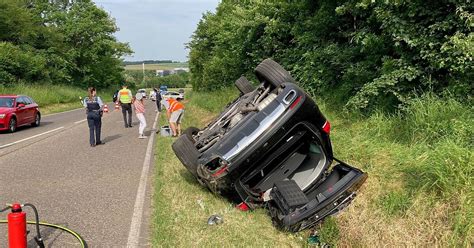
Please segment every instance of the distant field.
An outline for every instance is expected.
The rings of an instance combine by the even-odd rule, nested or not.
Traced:
[[[184,67],[188,67],[188,63],[162,63],[158,64],[145,64],[145,70],[167,70],[171,69]],[[142,64],[139,64],[135,65],[126,65],[125,68],[127,70],[142,70]]]

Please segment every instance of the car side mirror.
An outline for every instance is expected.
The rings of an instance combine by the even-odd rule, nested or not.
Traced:
[[[19,103],[17,107],[20,108],[24,108],[25,106],[25,104],[21,103]]]

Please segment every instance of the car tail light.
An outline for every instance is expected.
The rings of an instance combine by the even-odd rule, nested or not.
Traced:
[[[330,131],[331,127],[330,122],[326,120],[326,121],[322,127],[322,129],[325,133],[330,134]]]
[[[239,203],[241,204],[236,205],[236,208],[242,211],[248,211],[250,209],[248,205],[244,202]]]
[[[225,165],[212,175],[212,176],[216,177],[222,174],[223,173],[224,173],[228,166],[226,165]]]

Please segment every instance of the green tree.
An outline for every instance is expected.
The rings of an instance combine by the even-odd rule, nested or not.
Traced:
[[[264,1],[260,0],[242,1],[223,0],[214,13],[204,14],[188,45],[190,52],[191,81],[196,90],[210,90],[228,86],[242,74],[254,79],[253,68],[265,58],[271,57],[288,69],[307,91],[327,96],[351,108],[371,110],[377,108],[393,109],[422,92],[430,91],[440,94],[448,91],[463,99],[472,98],[473,88],[472,80],[474,69],[473,52],[474,46],[472,29],[474,25],[473,5],[466,1],[444,0],[431,1],[429,5],[424,1],[319,0],[283,1]]]
[[[98,87],[107,87],[123,80],[123,69],[121,57],[132,52],[127,44],[118,42],[113,35],[117,30],[114,20],[103,10],[99,8],[90,0],[57,0],[53,1],[41,0],[5,0],[0,3],[0,42],[4,42],[0,47],[0,60],[4,61],[0,67],[0,84],[11,84],[16,82],[37,83],[69,84],[84,87],[90,85]]]

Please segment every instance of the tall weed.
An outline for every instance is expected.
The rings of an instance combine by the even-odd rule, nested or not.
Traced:
[[[211,92],[199,91],[201,92],[191,91],[188,97],[193,99],[193,104],[208,111],[216,113],[221,112],[227,104],[233,100],[239,95],[239,91],[236,88],[231,87],[216,91],[209,91]]]
[[[450,97],[440,98],[428,93],[418,98],[411,100],[401,111],[394,124],[399,130],[403,130],[398,134],[410,143],[416,143],[423,142],[429,144],[433,144],[442,139],[449,139],[461,145],[465,145],[472,146],[474,134],[474,110],[473,106],[466,106]]]
[[[381,111],[376,111],[369,116],[356,116],[352,113],[337,112],[328,105],[321,104],[323,111],[333,125],[332,137],[335,154],[353,163],[369,173],[367,188],[372,188],[364,194],[373,194],[366,199],[374,204],[368,204],[375,211],[381,211],[390,222],[402,218],[412,218],[406,220],[407,223],[428,221],[424,215],[409,216],[424,208],[418,203],[443,205],[446,212],[433,214],[446,219],[445,221],[435,220],[449,225],[452,233],[440,233],[435,235],[438,239],[444,237],[452,237],[442,242],[457,246],[465,246],[473,242],[474,184],[474,111],[473,106],[464,105],[452,97],[439,98],[429,93],[412,100],[397,113],[388,113]],[[427,194],[435,198],[426,199]],[[443,227],[433,227],[434,231]],[[427,232],[426,237],[431,236]]]

